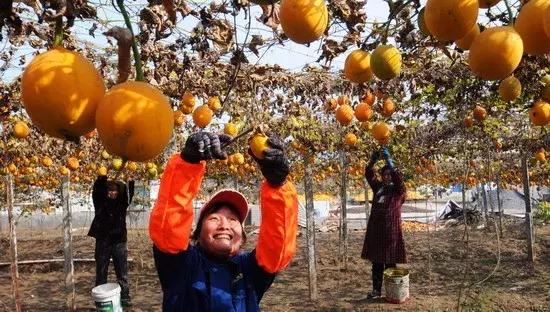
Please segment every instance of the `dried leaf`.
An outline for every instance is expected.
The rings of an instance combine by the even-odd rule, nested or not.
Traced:
[[[265,42],[262,37],[261,35],[252,35],[251,41],[249,42],[248,47],[256,56],[259,56],[258,46],[260,46],[264,44]]]
[[[262,14],[257,20],[267,26],[273,28],[271,29],[276,30],[280,24],[279,14],[280,6],[277,2],[276,4],[266,5],[259,5],[262,9]]]
[[[130,51],[132,36],[130,32],[127,28],[123,27],[115,26],[104,33],[104,35],[113,37],[117,40],[118,46],[118,76],[117,83],[125,82],[127,80],[130,73]]]
[[[208,23],[209,27],[206,29],[206,33],[207,37],[215,42],[219,46],[223,49],[228,49],[233,40],[233,27],[229,22],[225,20],[213,19]]]
[[[225,4],[226,3],[222,3],[216,4],[215,2],[211,2],[210,5],[210,11],[213,13],[219,13],[228,14],[232,12]]]
[[[22,22],[20,18],[13,10],[13,0],[3,0],[0,4],[0,41],[4,40],[2,34],[2,29],[5,23],[14,30],[14,35],[20,35],[22,31]]]
[[[94,37],[95,39],[95,33],[94,33],[97,28],[98,28],[97,23],[93,23],[91,27],[88,32],[90,36]]]
[[[163,5],[167,13],[169,18],[173,25],[177,24],[176,23],[176,12],[174,6],[174,0],[163,0]]]

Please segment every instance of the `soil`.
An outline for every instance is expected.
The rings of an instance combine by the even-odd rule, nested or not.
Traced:
[[[403,304],[387,304],[384,299],[372,300],[365,299],[371,284],[370,263],[359,258],[364,231],[353,231],[349,233],[347,268],[339,260],[338,232],[317,233],[317,261],[318,301],[309,301],[308,268],[306,254],[305,235],[299,236],[299,250],[290,267],[280,274],[262,300],[261,306],[263,311],[457,311],[458,301],[463,311],[550,311],[550,225],[539,226],[536,230],[535,263],[530,266],[526,256],[526,240],[522,221],[508,222],[498,244],[495,231],[491,229],[468,229],[468,244],[466,248],[464,227],[460,225],[445,228],[441,227],[408,232],[405,236],[410,264],[403,265],[410,270],[410,299]],[[65,311],[63,263],[19,265],[21,300],[24,311]],[[152,258],[151,244],[145,230],[134,230],[129,233],[130,281],[134,307],[129,311],[159,311],[162,296]],[[63,258],[63,245],[60,230],[55,232],[35,233],[18,233],[18,260]],[[95,267],[93,262],[79,262],[75,264],[76,302],[77,311],[95,311],[90,292],[94,282]],[[14,311],[9,266],[1,266],[0,271],[0,311]],[[84,231],[76,231],[74,239],[74,258],[93,258],[94,240],[84,235]],[[8,261],[9,244],[4,232],[0,242],[0,262]],[[254,244],[257,235],[249,235],[248,249]],[[114,273],[111,265],[109,281],[115,281]],[[497,268],[497,254],[500,246],[500,262]]]

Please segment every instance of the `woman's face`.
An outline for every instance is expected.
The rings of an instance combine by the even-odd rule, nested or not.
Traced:
[[[390,185],[392,183],[392,179],[391,172],[390,170],[384,170],[381,175],[382,175],[382,181],[384,185]]]
[[[110,189],[108,189],[107,194],[108,198],[111,199],[116,199],[118,196],[118,189],[114,188]]]
[[[228,258],[237,254],[240,249],[242,242],[243,229],[238,217],[232,210],[226,207],[222,207],[222,208],[206,216],[203,221],[199,239],[200,246],[209,254],[218,258]]]

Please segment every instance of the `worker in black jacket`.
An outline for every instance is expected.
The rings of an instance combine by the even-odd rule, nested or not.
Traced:
[[[96,239],[95,253],[96,269],[96,286],[107,283],[109,261],[112,257],[118,284],[121,286],[121,304],[126,307],[131,305],[128,282],[127,249],[127,243],[126,212],[134,193],[134,181],[130,181],[127,188],[126,184],[120,181],[108,181],[106,176],[99,176],[94,183],[93,188],[92,195],[95,213],[88,235]]]

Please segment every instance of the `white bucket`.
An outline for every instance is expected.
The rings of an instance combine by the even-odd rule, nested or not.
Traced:
[[[384,281],[386,296],[386,301],[399,304],[405,302],[409,297],[409,270],[402,268],[389,268],[384,271]]]
[[[121,289],[118,283],[108,283],[106,284],[99,285],[93,288],[91,293],[93,298],[95,302],[97,312],[123,312],[121,305],[120,298]]]

